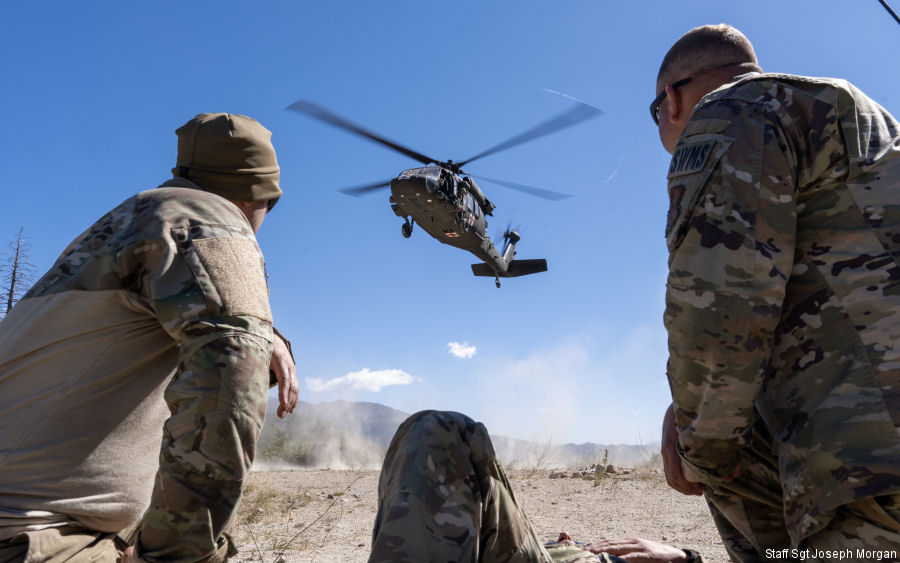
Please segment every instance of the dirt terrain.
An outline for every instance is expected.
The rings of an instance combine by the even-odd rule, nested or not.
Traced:
[[[234,534],[240,553],[235,561],[287,562],[366,562],[369,552],[371,528],[376,512],[378,471],[299,470],[252,472]],[[549,470],[515,470],[508,473],[514,490],[539,535],[554,540],[560,531],[568,531],[576,540],[591,541],[610,537],[640,536],[699,551],[708,563],[728,562],[704,501],[699,497],[687,497],[670,490],[657,470],[634,471],[627,474],[596,474],[585,478],[568,476],[551,478]]]

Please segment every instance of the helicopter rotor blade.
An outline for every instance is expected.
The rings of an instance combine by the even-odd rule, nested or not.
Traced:
[[[475,160],[510,148],[577,124],[602,113],[599,109],[580,101],[576,101],[574,106],[563,112],[517,135],[466,160],[455,163],[461,167]]]
[[[487,181],[512,189],[547,200],[556,201],[572,197],[572,195],[521,184],[470,174],[468,175],[478,179]]]
[[[437,163],[437,160],[412,150],[380,136],[308,100],[299,100],[286,108],[303,114],[366,138],[412,158],[423,164]]]
[[[340,192],[356,197],[366,194],[373,191],[385,188],[390,186],[391,180],[386,181],[382,181],[375,183],[359,186],[340,189]]]

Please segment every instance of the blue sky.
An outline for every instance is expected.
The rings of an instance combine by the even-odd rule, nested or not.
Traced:
[[[121,200],[168,179],[175,159],[175,129],[198,112],[251,114],[272,131],[286,194],[258,236],[267,259],[275,324],[293,340],[304,401],[344,399],[379,402],[408,412],[429,408],[460,410],[486,423],[491,432],[555,442],[651,442],[658,439],[661,418],[670,396],[665,379],[666,336],[661,322],[667,259],[663,235],[666,208],[665,173],[668,162],[648,113],[659,62],[670,44],[693,26],[725,21],[750,36],[765,70],[848,78],[894,113],[900,113],[900,80],[894,55],[900,47],[900,29],[876,0],[762,0],[755,2],[468,1],[417,1],[365,2],[118,2],[6,2],[0,10],[2,150],[0,154],[0,241],[10,240],[23,224],[35,266],[43,272],[76,234]],[[501,232],[508,223],[520,228],[519,258],[547,258],[549,272],[506,281],[498,291],[490,279],[471,276],[472,256],[437,242],[418,229],[407,241],[384,193],[351,199],[336,189],[392,177],[414,161],[283,108],[298,99],[310,99],[418,151],[443,159],[463,159],[567,108],[567,100],[549,90],[575,97],[604,110],[604,115],[552,136],[471,164],[470,172],[570,193],[573,198],[551,203],[486,183],[481,186],[497,207],[488,233]]]

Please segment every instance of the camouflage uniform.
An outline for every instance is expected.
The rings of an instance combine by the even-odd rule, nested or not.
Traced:
[[[545,547],[538,539],[527,517],[518,504],[484,426],[459,413],[434,411],[423,411],[410,417],[399,427],[386,454],[378,486],[379,501],[369,562],[473,562],[596,563],[622,560],[605,554],[595,555],[565,541]]]
[[[709,94],[697,105],[676,147],[668,174],[670,206],[666,235],[670,254],[665,318],[670,352],[668,371],[685,474],[705,484],[716,521],[735,559],[758,560],[765,549],[822,545],[822,537],[854,539],[870,549],[900,546],[900,362],[900,125],[885,110],[846,81],[771,74],[749,74]]]
[[[272,340],[271,317],[261,254],[250,224],[238,206],[183,179],[173,179],[159,189],[142,192],[113,209],[77,238],[0,324],[0,560],[21,560],[29,546],[28,561],[42,560],[66,542],[83,546],[103,541],[97,560],[113,560],[112,535],[138,521],[136,555],[147,561],[221,561],[234,552],[227,532],[255,451],[255,442],[264,418]]]

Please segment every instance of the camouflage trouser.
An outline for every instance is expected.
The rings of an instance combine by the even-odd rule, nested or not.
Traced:
[[[551,557],[536,536],[525,514],[519,507],[484,426],[456,412],[423,411],[412,416],[399,427],[386,454],[378,486],[379,502],[374,528],[370,562],[472,561],[491,562],[551,562]]]
[[[118,560],[125,548],[133,543],[137,532],[137,524],[116,534],[97,532],[74,526],[55,527],[33,532],[24,532],[7,541],[0,541],[0,563],[61,563],[65,562],[82,563],[114,563]],[[219,548],[215,555],[207,559],[207,563],[216,563],[223,562],[238,553],[231,538],[227,533],[218,542]]]
[[[706,490],[705,496],[725,547],[733,561],[743,563],[776,560],[832,561],[836,560],[851,561],[900,560],[900,494],[863,499],[840,507],[828,525],[822,530],[802,540],[798,546],[793,546],[784,521],[784,510],[777,463],[767,433],[757,424],[750,445],[742,455],[740,476],[734,480]]]
[[[62,563],[67,561],[75,563],[91,562],[106,563],[113,563],[119,558],[121,545],[117,546],[115,534],[106,534],[87,530],[78,527],[66,526],[19,534],[11,540],[0,542],[0,563]]]

